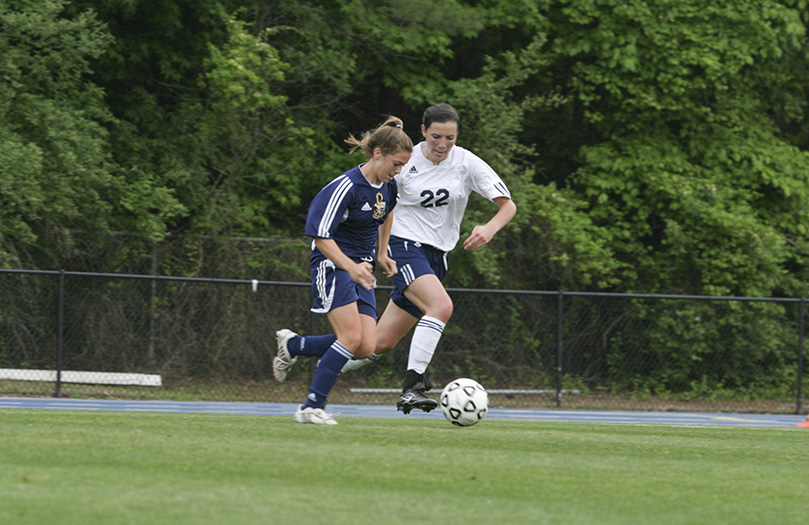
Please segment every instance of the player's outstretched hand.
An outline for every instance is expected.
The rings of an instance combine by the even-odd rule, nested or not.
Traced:
[[[490,242],[496,232],[487,225],[479,225],[474,227],[471,234],[464,242],[463,246],[465,250],[470,251],[484,246]]]

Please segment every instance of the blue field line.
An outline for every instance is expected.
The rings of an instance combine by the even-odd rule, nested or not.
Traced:
[[[609,411],[538,409],[511,409],[491,408],[486,416],[487,420],[503,420],[640,424],[658,424],[692,426],[700,425],[742,427],[793,427],[806,420],[805,416],[762,414]],[[100,400],[83,399],[0,397],[0,409],[64,410],[223,414],[278,416],[292,417],[298,405],[290,403],[167,401]],[[330,404],[326,410],[342,417],[360,417],[381,418],[402,417],[418,419],[442,419],[443,415],[440,409],[427,413],[415,411],[405,416],[392,405],[352,405]]]

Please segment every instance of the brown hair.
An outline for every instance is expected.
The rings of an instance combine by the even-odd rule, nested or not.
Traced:
[[[350,134],[348,139],[344,139],[346,143],[352,146],[349,153],[353,153],[359,149],[363,150],[367,159],[372,158],[374,149],[380,148],[383,155],[391,155],[396,153],[401,150],[412,152],[413,148],[412,141],[403,129],[403,123],[401,119],[390,115],[385,122],[373,130],[364,132],[360,140]]]
[[[439,103],[427,108],[424,113],[422,123],[425,129],[429,129],[434,122],[444,123],[449,122],[455,122],[458,127],[458,131],[460,132],[460,120],[457,111],[450,105],[446,103]]]

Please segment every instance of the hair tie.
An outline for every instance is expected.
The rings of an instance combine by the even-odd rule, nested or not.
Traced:
[[[400,124],[395,124],[395,127],[402,129],[403,129],[403,126]]]

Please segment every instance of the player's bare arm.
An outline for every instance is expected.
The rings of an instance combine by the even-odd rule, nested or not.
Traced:
[[[388,256],[388,247],[393,220],[393,212],[390,212],[386,218],[384,223],[379,227],[379,234],[378,247],[377,262],[382,270],[384,275],[389,278],[398,273],[397,262]]]

